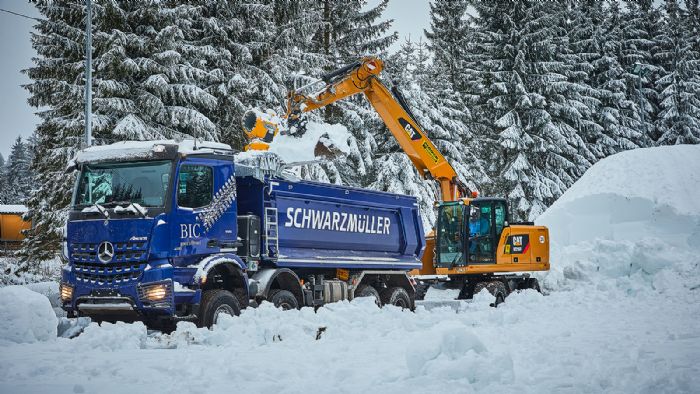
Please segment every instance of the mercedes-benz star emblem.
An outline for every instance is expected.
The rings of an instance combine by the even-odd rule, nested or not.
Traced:
[[[105,241],[100,244],[98,248],[98,258],[101,262],[106,263],[111,262],[114,255],[114,247],[112,243]]]

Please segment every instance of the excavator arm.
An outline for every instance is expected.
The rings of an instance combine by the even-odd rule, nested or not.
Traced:
[[[436,180],[439,184],[443,201],[454,201],[470,194],[467,188],[458,178],[454,169],[427,136],[408,108],[403,97],[397,89],[390,90],[377,78],[383,67],[383,61],[373,57],[366,57],[360,61],[324,75],[321,78],[325,85],[319,92],[307,95],[302,93],[302,88],[289,93],[286,117],[291,125],[300,118],[303,113],[322,108],[335,102],[357,94],[363,93],[385,124],[403,150],[423,177]]]

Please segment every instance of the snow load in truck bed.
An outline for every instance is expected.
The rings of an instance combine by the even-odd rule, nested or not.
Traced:
[[[666,268],[678,274],[691,270],[689,275],[680,275],[686,280],[697,281],[697,265],[700,260],[694,252],[696,240],[700,238],[700,145],[679,145],[633,150],[617,154],[602,160],[593,166],[558,200],[538,218],[537,223],[549,226],[552,245],[552,272],[547,276],[550,281],[555,277],[559,283],[563,278],[592,280],[595,275],[617,278],[630,277],[636,273],[653,282],[652,286],[659,287],[660,274],[667,275]]]

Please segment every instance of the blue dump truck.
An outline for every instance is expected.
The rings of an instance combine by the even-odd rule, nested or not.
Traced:
[[[70,316],[89,316],[98,321],[141,320],[152,326],[171,326],[179,320],[195,321],[199,326],[212,326],[222,314],[237,315],[241,309],[267,300],[284,309],[312,306],[363,296],[374,296],[378,303],[413,308],[415,297],[414,283],[406,271],[422,266],[420,260],[425,244],[417,201],[414,197],[300,180],[274,169],[236,163],[234,154],[227,145],[211,143],[155,141],[151,142],[129,142],[89,148],[79,153],[70,165],[70,169],[79,171],[64,236],[63,255],[65,261],[60,288],[62,306]]]

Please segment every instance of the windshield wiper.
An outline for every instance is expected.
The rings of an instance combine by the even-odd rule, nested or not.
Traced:
[[[136,214],[145,218],[147,217],[147,210],[139,204],[133,202],[127,201],[112,201],[104,205],[114,205],[115,209],[115,213],[123,213],[127,212]],[[120,208],[118,211],[116,208]]]
[[[133,203],[130,203],[129,207],[134,208],[132,209],[136,211],[144,218],[148,217],[147,216],[147,209],[141,206],[140,204],[131,202]]]
[[[83,213],[98,213],[102,215],[106,218],[109,218],[109,214],[108,210],[104,208],[104,207],[97,203],[94,204],[88,207],[83,208],[81,211]]]
[[[119,201],[111,201],[103,203],[103,206],[107,207],[116,206],[127,205],[131,204],[131,201],[126,200],[123,200]]]

